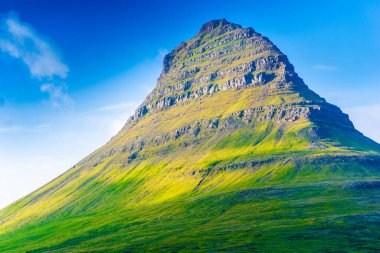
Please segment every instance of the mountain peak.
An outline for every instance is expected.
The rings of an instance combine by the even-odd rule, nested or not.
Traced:
[[[154,89],[119,133],[106,144],[85,158],[66,173],[8,207],[0,211],[0,252],[92,252],[97,250],[122,252],[193,251],[283,252],[291,237],[300,247],[284,251],[297,252],[305,250],[305,240],[314,246],[315,252],[330,250],[323,242],[328,239],[342,251],[363,251],[362,245],[378,245],[380,235],[374,220],[379,218],[371,211],[380,209],[380,204],[375,206],[373,198],[380,190],[380,145],[367,138],[355,129],[347,115],[312,91],[297,74],[286,56],[267,38],[249,28],[245,28],[222,19],[205,23],[199,34],[176,47],[164,58],[163,71]],[[359,229],[355,235],[362,235],[362,242],[352,237],[350,231]],[[278,241],[278,248],[273,248],[273,240]]]
[[[242,26],[240,25],[229,22],[224,18],[222,19],[212,20],[202,25],[201,30],[200,28],[199,34],[204,34],[209,33],[215,30],[219,29],[228,31],[242,28]]]

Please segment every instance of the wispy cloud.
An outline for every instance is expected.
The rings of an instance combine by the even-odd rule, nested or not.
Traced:
[[[68,102],[71,103],[72,101],[67,93],[67,86],[63,80],[68,76],[69,68],[61,60],[58,54],[54,49],[53,46],[40,36],[31,25],[21,22],[14,14],[8,14],[10,15],[3,16],[0,21],[0,50],[9,55],[20,60],[27,66],[32,77],[40,81],[41,81],[41,91],[48,93],[51,102],[53,106],[58,107]]]
[[[319,64],[317,64],[313,66],[313,69],[321,71],[334,71],[338,70],[338,67],[333,65]]]
[[[50,98],[50,103],[55,107],[59,107],[62,105],[72,105],[73,103],[73,99],[68,95],[67,90],[67,86],[64,84],[57,85],[52,82],[48,83],[46,83],[40,86],[40,90],[43,92],[48,93]]]
[[[0,134],[2,134],[15,133],[23,130],[23,127],[19,126],[0,126]]]
[[[29,133],[38,133],[45,132],[51,128],[51,124],[46,123],[46,124],[35,125],[29,126],[15,125],[11,125],[5,126],[0,124],[0,136],[6,134],[10,134]]]
[[[119,110],[132,109],[137,107],[138,105],[138,103],[130,102],[132,103],[125,103],[110,105],[105,106],[98,109],[98,111],[104,112],[107,111],[114,111]]]

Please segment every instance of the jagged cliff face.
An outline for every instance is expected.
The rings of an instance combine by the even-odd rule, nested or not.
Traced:
[[[294,71],[293,67],[288,61],[287,57],[283,54],[266,38],[257,33],[251,28],[243,28],[239,25],[231,24],[224,20],[217,20],[205,24],[194,39],[182,43],[164,58],[163,71],[154,90],[147,98],[141,107],[136,111],[135,119],[158,109],[166,109],[178,103],[223,91],[265,86],[265,93],[260,94],[258,99],[265,100],[270,96],[285,96],[290,93],[297,93],[302,94],[300,100],[319,102],[325,101],[308,89]]]
[[[330,104],[308,88],[297,74],[285,55],[271,42],[251,28],[243,28],[239,25],[230,23],[225,20],[216,20],[205,24],[193,39],[182,43],[164,58],[163,71],[154,89],[127,123],[116,139],[123,140],[123,149],[132,151],[143,146],[159,146],[174,140],[193,139],[233,132],[240,128],[249,126],[253,128],[263,126],[280,131],[279,136],[298,125],[305,125],[295,132],[309,142],[309,147],[303,146],[302,150],[329,146],[354,148],[359,149],[363,142],[376,150],[376,144],[365,138],[356,130],[346,114],[342,113],[338,107]],[[348,132],[344,138],[335,132]],[[131,133],[136,129],[139,133],[132,138]]]
[[[167,229],[166,245],[176,244],[171,239],[173,227],[169,227],[172,211],[178,214],[184,228],[209,222],[215,210],[228,210],[233,206],[248,202],[247,210],[229,218],[234,220],[251,212],[257,193],[251,189],[274,187],[297,187],[296,192],[310,186],[310,196],[315,194],[313,187],[327,182],[337,184],[337,189],[355,187],[377,189],[380,163],[378,144],[365,137],[355,129],[348,116],[309,89],[297,74],[286,56],[270,41],[252,29],[230,23],[223,19],[205,23],[194,38],[182,43],[165,57],[162,72],[154,89],[118,134],[104,146],[87,157],[63,175],[0,212],[0,234],[9,235],[8,242],[21,243],[30,233],[53,239],[49,242],[43,239],[29,242],[32,247],[47,251],[61,250],[66,247],[91,249],[91,245],[84,242],[93,240],[95,245],[120,245],[115,248],[104,246],[103,250],[149,249],[133,238],[145,238],[145,225],[130,234],[121,228],[139,220],[143,225],[161,217],[166,222],[157,230]],[[63,220],[69,222],[76,231],[72,235],[59,236]],[[231,237],[222,239],[238,245],[236,231],[226,225]],[[212,210],[199,208],[206,199],[213,206]],[[195,213],[184,211],[179,203],[190,206]],[[93,236],[100,231],[107,231],[107,237]],[[218,241],[213,233],[210,238],[204,240]],[[134,217],[131,221],[123,219],[124,215]],[[0,249],[11,249],[0,242]],[[291,205],[297,206],[302,200],[298,199]],[[145,212],[150,218],[138,216]],[[245,222],[239,225],[248,226],[253,224]],[[126,241],[122,235],[132,236]],[[194,215],[206,220],[195,220]],[[198,233],[189,233],[189,239]],[[194,238],[189,244],[190,250],[194,242]],[[270,191],[268,196],[278,196]],[[156,238],[155,245],[161,247]],[[285,194],[279,190],[278,195]],[[337,212],[331,211],[333,217]],[[238,195],[227,195],[232,192]]]
[[[140,115],[157,108],[165,108],[187,99],[192,99],[222,91],[268,85],[272,84],[270,88],[279,92],[289,90],[305,88],[302,82],[287,59],[269,40],[257,33],[251,28],[243,28],[238,25],[230,24],[223,20],[218,20],[205,24],[194,39],[182,43],[164,58],[163,72],[159,78],[157,86],[147,99],[139,111]],[[321,100],[317,95],[312,94],[316,100]]]

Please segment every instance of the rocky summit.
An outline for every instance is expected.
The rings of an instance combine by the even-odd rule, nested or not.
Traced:
[[[65,173],[39,189],[0,211],[0,252],[116,252],[176,251],[293,252],[374,252],[380,250],[380,145],[358,132],[347,115],[311,90],[297,74],[286,56],[271,41],[254,30],[221,19],[205,23],[193,38],[181,44],[164,57],[163,69],[156,86],[126,123],[122,130],[106,144],[85,158]]]

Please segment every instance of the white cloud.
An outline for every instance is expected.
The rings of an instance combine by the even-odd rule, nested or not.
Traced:
[[[57,86],[53,83],[47,83],[42,85],[41,84],[40,90],[49,94],[49,102],[55,107],[61,107],[61,105],[71,105],[74,103],[73,99],[69,96],[66,90],[67,90],[67,86],[65,85],[61,85]]]
[[[107,111],[114,111],[118,110],[133,109],[137,107],[138,105],[138,103],[130,102],[132,103],[123,103],[111,105],[108,105],[100,108],[98,111],[104,112]]]
[[[5,126],[0,124],[0,136],[5,134],[9,134],[32,133],[34,134],[44,132],[50,128],[51,128],[51,124],[44,124],[28,126],[17,125],[13,125]]]
[[[313,69],[321,71],[334,71],[338,70],[338,67],[333,65],[319,64],[316,65],[315,66],[314,64]]]
[[[363,106],[347,108],[344,111],[349,114],[350,118],[353,122],[356,128],[360,131],[367,136],[380,143],[380,133],[379,129],[380,123],[380,104],[373,104],[375,105]]]
[[[20,126],[0,126],[0,134],[14,133],[22,130],[24,129]]]
[[[65,104],[72,101],[67,92],[67,86],[61,84],[63,79],[67,77],[69,69],[61,60],[57,53],[50,44],[39,35],[30,25],[20,22],[16,16],[8,15],[0,20],[0,50],[21,61],[27,66],[32,77],[44,82],[49,82],[49,89],[44,83],[41,87],[41,91],[48,93],[52,104],[57,107],[58,105]]]
[[[27,65],[32,76],[38,78],[52,78],[56,76],[62,78],[66,78],[69,70],[67,66],[61,62],[57,54],[47,42],[40,38],[40,36],[29,26],[22,23],[14,17],[7,17],[2,21],[0,46],[1,50],[7,53],[13,57],[18,58],[21,60]]]

